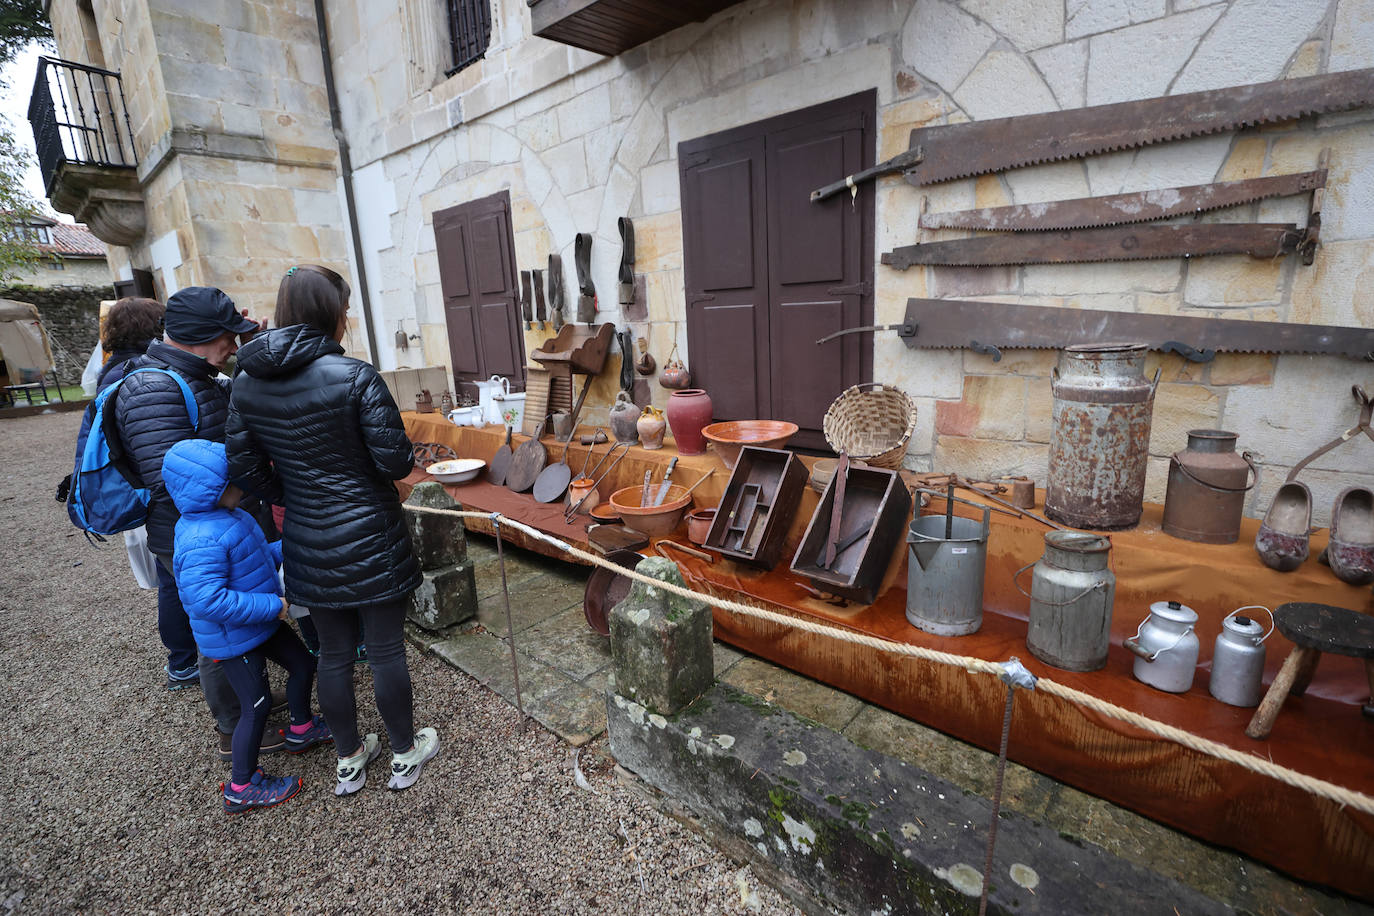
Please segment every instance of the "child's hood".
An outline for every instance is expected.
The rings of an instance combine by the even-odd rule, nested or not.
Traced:
[[[187,439],[175,444],[166,452],[162,468],[163,482],[179,512],[183,515],[208,511],[215,507],[229,482],[226,449],[224,444],[202,439]]]

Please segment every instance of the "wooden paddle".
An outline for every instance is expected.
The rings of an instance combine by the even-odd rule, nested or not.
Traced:
[[[487,481],[496,485],[503,485],[512,457],[511,437],[512,429],[508,426],[506,430],[506,436],[504,444],[499,448],[491,460],[486,477]]]
[[[514,453],[506,474],[505,485],[514,492],[526,492],[532,487],[547,461],[547,452],[540,439],[544,431],[545,423],[541,422],[537,428],[534,436],[519,446]]]

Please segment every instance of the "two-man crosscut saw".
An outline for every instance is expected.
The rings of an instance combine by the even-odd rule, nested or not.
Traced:
[[[895,330],[908,348],[967,348],[1001,359],[1001,350],[1011,348],[1059,349],[1067,346],[1108,341],[1141,343],[1155,350],[1177,352],[1192,361],[1209,361],[1219,352],[1328,354],[1368,360],[1374,359],[1374,329],[1258,321],[1191,317],[941,299],[909,298],[903,323],[844,329],[817,341],[821,345],[847,334]]]
[[[1082,157],[1310,115],[1352,109],[1374,104],[1374,68],[1370,68],[1062,111],[913,129],[907,152],[811,192],[811,200],[818,201],[882,175],[904,172],[908,183],[924,185],[1025,166]]]

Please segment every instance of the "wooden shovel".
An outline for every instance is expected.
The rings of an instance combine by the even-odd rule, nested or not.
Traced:
[[[528,491],[537,479],[547,460],[547,452],[540,439],[546,426],[542,421],[537,428],[533,437],[520,445],[514,453],[506,474],[505,486],[517,493]]]
[[[504,444],[499,448],[491,460],[486,477],[487,481],[496,485],[503,485],[512,459],[511,435],[512,429],[508,426],[506,430],[506,436]]]

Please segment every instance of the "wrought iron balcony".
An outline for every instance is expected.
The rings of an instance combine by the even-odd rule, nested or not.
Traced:
[[[534,35],[606,55],[615,55],[695,21],[702,21],[741,0],[526,0],[531,9]]]
[[[48,196],[54,207],[88,224],[95,236],[108,243],[127,246],[143,236],[145,220],[137,173],[137,160],[120,74],[92,66],[40,56],[28,113],[34,137],[38,163]]]

